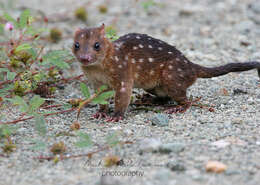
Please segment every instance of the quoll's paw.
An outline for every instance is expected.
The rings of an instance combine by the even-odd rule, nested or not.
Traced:
[[[109,118],[105,120],[108,122],[117,122],[124,119],[124,116],[122,114],[116,113],[112,116],[111,117],[107,117]]]
[[[167,114],[179,113],[183,113],[187,111],[190,106],[191,105],[182,105],[184,106],[180,106],[172,107],[170,108],[165,111]]]
[[[92,117],[96,119],[106,118],[110,117],[106,114],[108,113],[103,112],[99,112],[99,111],[95,113]]]

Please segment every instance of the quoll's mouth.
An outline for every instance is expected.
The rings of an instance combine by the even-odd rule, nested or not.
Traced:
[[[90,55],[84,54],[86,55],[81,55],[79,56],[79,60],[83,65],[87,65],[93,62],[92,57]]]

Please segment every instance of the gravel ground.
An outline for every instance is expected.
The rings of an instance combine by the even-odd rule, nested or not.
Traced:
[[[169,115],[169,122],[167,126],[153,125],[151,119],[156,113],[139,110],[134,110],[134,105],[130,106],[126,119],[116,124],[107,123],[103,120],[96,121],[90,117],[96,111],[97,107],[85,108],[81,114],[81,131],[88,133],[96,143],[103,143],[109,133],[118,132],[122,140],[129,140],[135,143],[114,148],[94,155],[90,165],[86,158],[68,159],[55,164],[51,161],[40,162],[32,158],[36,156],[49,154],[48,150],[41,152],[34,152],[30,150],[31,144],[28,138],[37,138],[38,136],[33,129],[33,121],[27,121],[19,124],[17,132],[13,139],[17,146],[17,150],[8,157],[0,157],[0,184],[93,184],[106,185],[139,184],[145,185],[160,184],[164,185],[183,184],[241,184],[257,185],[260,181],[260,95],[259,80],[256,70],[242,73],[230,74],[221,77],[209,79],[200,79],[189,89],[188,94],[197,97],[202,97],[201,102],[215,107],[215,112],[193,107],[183,114]],[[89,14],[87,26],[98,26],[103,22],[108,25],[114,23],[120,35],[130,32],[146,33],[175,45],[179,49],[193,62],[207,66],[214,66],[236,61],[260,60],[260,1],[242,0],[167,0],[161,1],[161,5],[152,7],[147,11],[135,0],[116,0],[107,2],[108,14],[100,14],[97,7],[106,1],[58,0],[21,0],[16,2],[16,7],[28,7],[42,11],[49,15],[56,13],[72,17],[75,8],[85,3]],[[50,135],[69,131],[69,127],[75,118],[75,113],[70,113],[46,118]],[[62,135],[48,140],[49,145],[58,141],[64,141],[69,153],[78,154],[94,150],[92,149],[79,149],[72,145],[77,137]],[[66,21],[50,23],[49,27],[58,27],[64,29],[65,34],[71,38],[74,31],[77,27],[86,26],[72,18]],[[126,165],[118,167],[104,168],[99,163],[107,154],[114,154],[123,158]],[[56,95],[61,99],[67,99],[71,97],[80,97],[79,83],[75,82],[66,86],[64,90],[59,90]],[[205,165],[214,159],[227,165],[227,170],[219,174],[206,172]],[[71,47],[72,39],[66,39],[51,48]],[[16,110],[6,110],[9,119],[17,115]],[[244,93],[239,93],[241,89]],[[78,73],[77,69],[74,73]]]

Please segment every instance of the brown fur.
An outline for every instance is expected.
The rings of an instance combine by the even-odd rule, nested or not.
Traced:
[[[104,24],[100,27],[96,28],[83,29],[76,32],[74,41],[80,45],[79,49],[73,49],[74,54],[82,64],[82,68],[88,78],[92,83],[95,89],[106,83],[111,89],[115,90],[115,117],[123,116],[130,102],[132,88],[142,88],[148,92],[161,97],[169,97],[181,104],[187,104],[186,89],[195,82],[198,77],[207,78],[223,75],[232,72],[249,70],[256,68],[260,74],[260,62],[234,63],[214,68],[206,68],[190,62],[183,54],[174,47],[160,40],[151,37],[145,34],[141,34],[133,33],[122,36],[118,40],[111,42],[105,37]],[[93,47],[97,41],[100,45],[100,48],[97,52]]]

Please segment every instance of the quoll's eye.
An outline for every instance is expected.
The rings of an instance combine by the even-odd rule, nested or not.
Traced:
[[[97,51],[99,51],[100,47],[100,43],[98,42],[97,41],[94,45],[94,49]]]
[[[75,50],[79,50],[80,49],[80,45],[77,41],[74,45]]]

